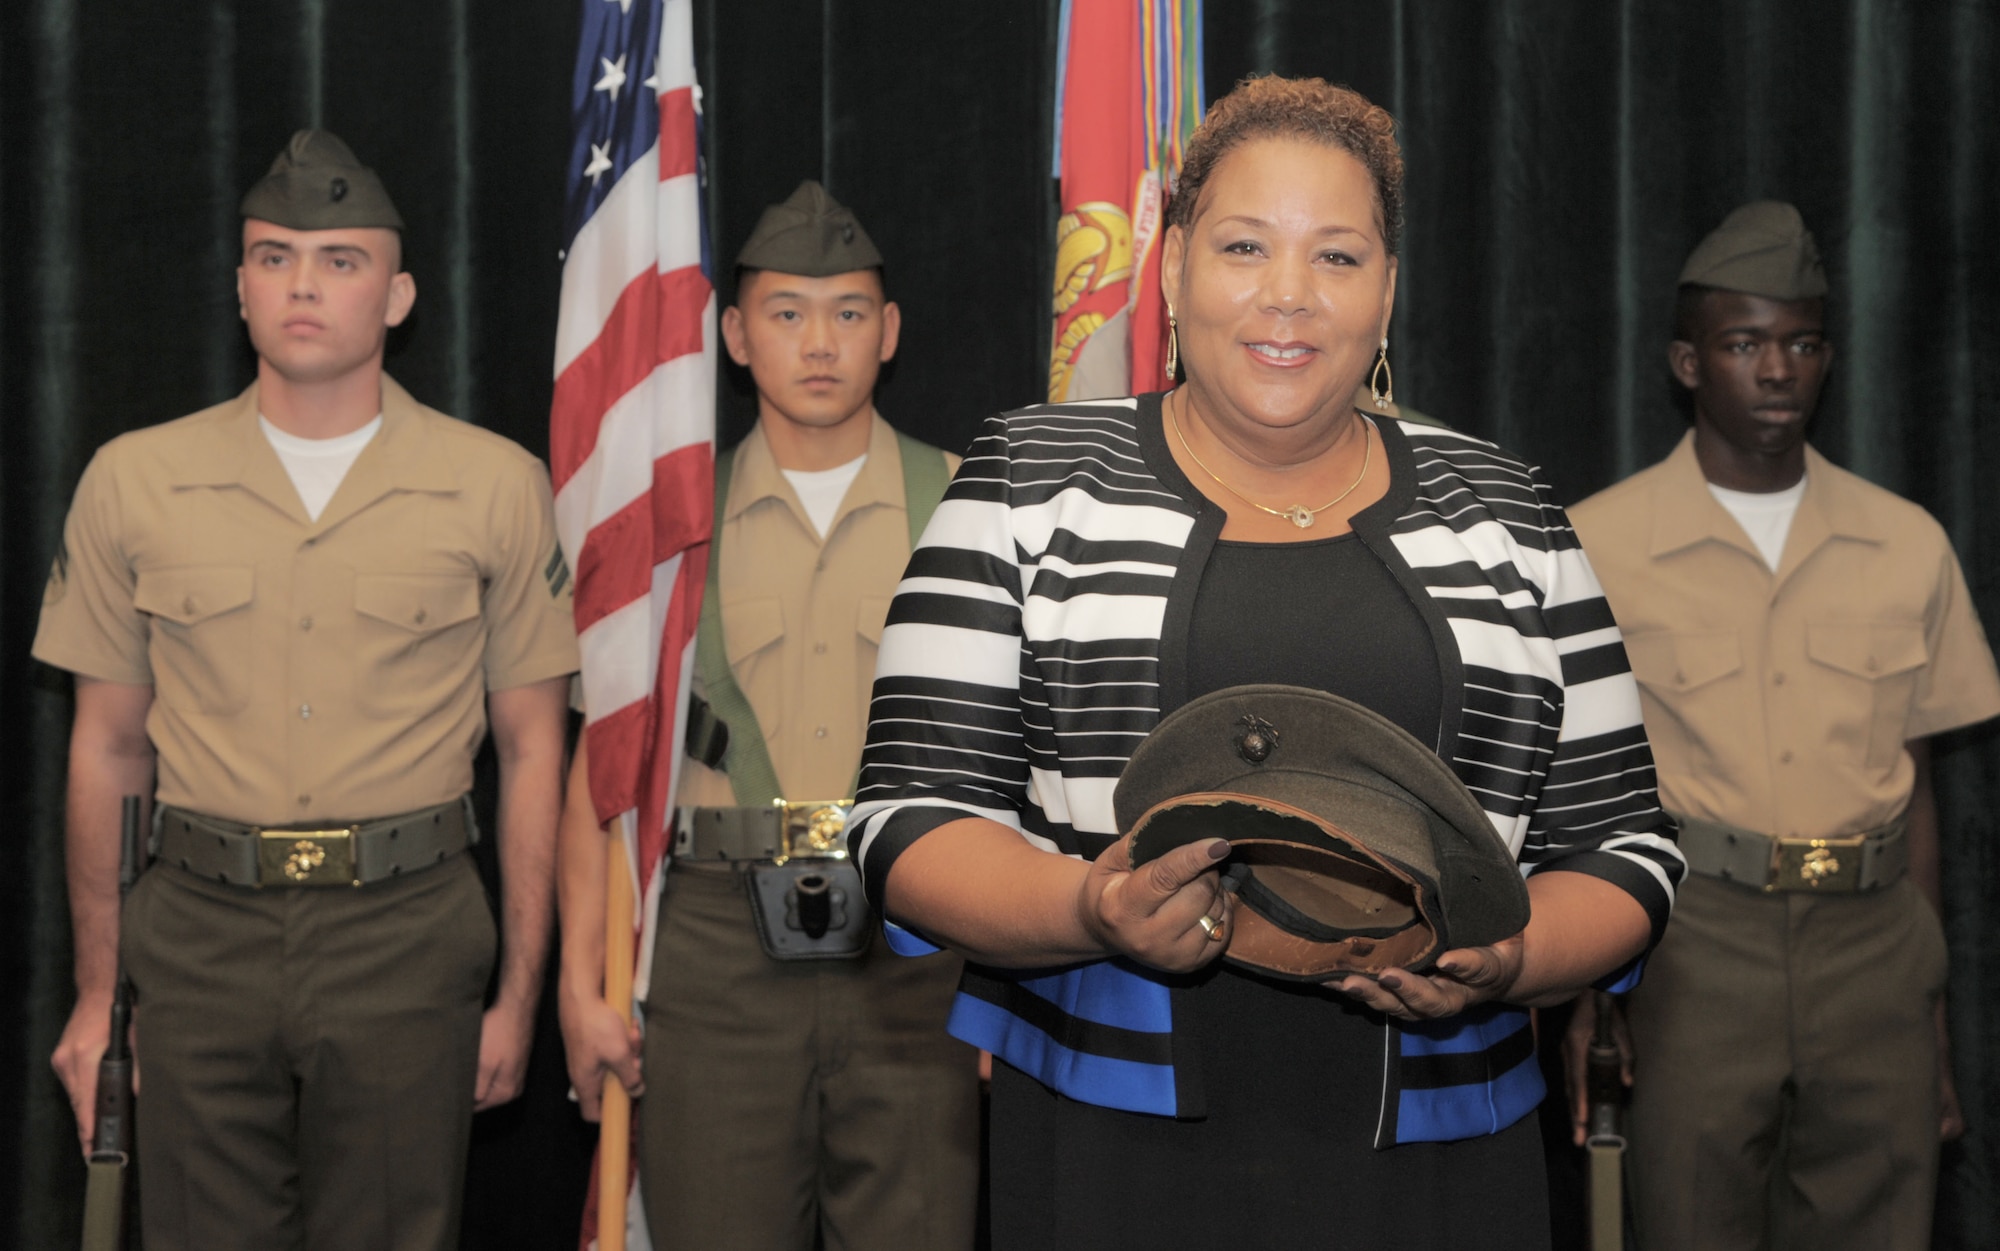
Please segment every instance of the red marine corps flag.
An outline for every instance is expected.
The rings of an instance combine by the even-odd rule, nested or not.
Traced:
[[[650,933],[683,739],[688,688],[713,515],[715,319],[711,260],[702,218],[698,91],[694,71],[691,0],[586,0],[572,97],[574,127],[551,427],[551,455],[558,528],[576,576],[575,609],[581,652],[591,795],[598,821],[620,823],[626,855],[611,857],[610,910],[616,918],[621,897],[628,901],[622,943],[608,934],[607,965],[636,975],[628,991],[607,977],[607,998],[643,998],[649,977]],[[630,1163],[629,1127],[614,1124],[609,1080],[604,1130],[581,1246],[648,1245]]]
[[[1063,212],[1058,224],[1049,397],[1052,401],[1110,397],[1164,388],[1166,316],[1159,285],[1159,246],[1166,197],[1179,168],[1182,146],[1202,116],[1202,0],[1063,0],[1058,45],[1056,168]]]

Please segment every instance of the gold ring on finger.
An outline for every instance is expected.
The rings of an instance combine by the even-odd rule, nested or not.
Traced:
[[[1205,914],[1198,917],[1198,923],[1210,941],[1221,941],[1224,926],[1222,922]]]

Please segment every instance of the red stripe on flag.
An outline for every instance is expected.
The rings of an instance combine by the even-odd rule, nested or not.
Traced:
[[[600,825],[607,824],[619,814],[636,806],[638,785],[642,764],[648,754],[651,711],[645,700],[635,701],[587,725],[588,765],[591,797]]]
[[[691,545],[706,540],[712,516],[714,471],[711,447],[706,442],[681,447],[655,460],[652,488],[590,529],[576,563],[575,621],[579,633],[616,610],[651,594],[654,566]]]
[[[660,117],[659,146],[659,176],[661,181],[693,174],[697,171],[697,123],[691,88],[680,88],[659,97]]]
[[[611,407],[666,361],[702,351],[702,314],[710,294],[710,282],[696,265],[658,274],[641,274],[620,295],[598,336],[556,379],[552,408],[551,459],[555,489],[560,491],[588,457],[597,441],[599,427]]]
[[[671,505],[654,509],[653,553],[657,563],[709,539],[714,513],[714,465],[712,444],[704,442],[677,449],[655,460],[652,498]],[[705,553],[702,566],[705,573]]]
[[[649,496],[641,495],[590,529],[576,561],[575,622],[579,634],[600,620],[649,593],[655,560],[651,541],[653,502]]]
[[[656,867],[660,864],[666,849],[666,805],[671,801],[670,784],[682,744],[674,739],[675,712],[684,696],[680,689],[681,660],[698,627],[701,600],[705,583],[709,544],[703,543],[688,549],[680,566],[661,639],[657,680],[653,703],[656,719],[649,764],[639,782],[638,863],[640,867],[639,898],[644,899]],[[607,812],[595,795],[601,822],[625,809],[614,807]]]

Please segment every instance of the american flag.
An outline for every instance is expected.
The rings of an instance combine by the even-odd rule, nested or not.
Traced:
[[[702,215],[698,89],[694,72],[692,0],[582,0],[582,25],[572,99],[574,128],[551,424],[551,456],[558,529],[574,570],[592,800],[600,823],[620,822],[645,925],[657,911],[658,881],[679,762],[713,513],[715,318],[711,256]],[[645,995],[651,945],[640,932],[635,995]]]

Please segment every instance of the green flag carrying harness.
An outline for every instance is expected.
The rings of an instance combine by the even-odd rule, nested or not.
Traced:
[[[706,691],[706,710],[697,700],[689,719],[689,754],[704,758],[692,745],[713,739],[713,727],[702,725],[704,711],[728,730],[718,767],[729,776],[738,806],[766,807],[783,794],[755,713],[733,676],[728,662],[720,605],[721,536],[734,456],[733,449],[718,454],[716,464],[714,527],[696,646],[696,667]],[[897,431],[911,548],[913,552],[948,484],[949,465],[943,452]]]

